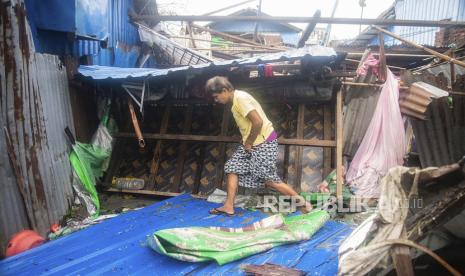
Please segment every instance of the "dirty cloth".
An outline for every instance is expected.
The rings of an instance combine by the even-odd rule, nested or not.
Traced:
[[[253,146],[250,153],[246,151],[243,145],[240,145],[236,150],[230,159],[226,162],[224,170],[225,174],[234,173],[238,175],[239,185],[248,188],[261,188],[265,187],[265,182],[269,181],[276,182],[282,182],[277,173],[277,168],[276,164],[278,152],[278,144],[276,139],[270,142],[264,142],[256,146]]]
[[[398,102],[399,92],[398,87],[398,83],[391,71],[387,71],[387,79],[383,87],[372,119],[365,135],[352,161],[346,177],[348,183],[356,196],[368,198],[378,198],[380,193],[380,180],[387,172],[391,168],[403,164],[403,157],[406,149],[405,142],[405,133],[404,126]]]
[[[404,227],[404,222],[408,214],[408,196],[403,189],[401,181],[403,173],[413,174],[413,179],[412,191],[416,189],[419,176],[419,170],[411,168],[403,167],[399,166],[391,169],[381,181],[381,195],[379,199],[378,212],[371,216],[352,232],[341,245],[339,249],[339,275],[365,275],[381,263],[386,265],[389,255],[391,245],[379,244],[387,240],[399,239]]]
[[[377,76],[379,75],[379,60],[374,57],[373,54],[370,53],[367,57],[364,62],[356,71],[357,76],[366,76],[368,72],[369,68],[372,68],[372,72]]]
[[[152,249],[161,254],[180,260],[192,262],[215,261],[221,265],[255,254],[265,251],[275,246],[307,240],[323,226],[329,218],[329,214],[325,211],[319,210],[307,214],[295,216],[285,217],[280,214],[271,216],[262,220],[241,228],[203,227],[197,227],[177,228],[161,230],[156,232],[148,238],[148,243]]]

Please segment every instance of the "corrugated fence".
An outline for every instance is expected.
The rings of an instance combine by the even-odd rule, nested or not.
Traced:
[[[74,130],[66,73],[57,57],[48,55],[35,54],[30,37],[30,30],[25,15],[25,9],[22,1],[8,1],[2,0],[0,18],[0,60],[0,100],[1,112],[0,121],[1,125],[0,154],[0,213],[0,235],[1,241],[0,248],[3,254],[8,239],[16,232],[25,228],[32,228],[43,234],[47,232],[51,224],[57,222],[67,212],[72,200],[72,172],[68,157],[69,147],[63,130],[67,126]]]

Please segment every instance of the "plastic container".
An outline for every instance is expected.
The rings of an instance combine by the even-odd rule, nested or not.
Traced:
[[[135,190],[139,190],[143,189],[145,184],[144,179],[136,178],[113,178],[112,184],[115,188],[120,189]]]
[[[44,243],[45,239],[36,232],[32,230],[22,230],[14,235],[9,242],[6,251],[5,256],[8,257],[15,255],[30,249],[38,246]]]

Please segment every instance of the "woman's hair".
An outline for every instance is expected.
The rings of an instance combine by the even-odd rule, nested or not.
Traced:
[[[223,89],[225,89],[229,91],[233,91],[234,89],[233,85],[232,85],[226,77],[218,76],[214,76],[216,77],[211,78],[206,82],[205,89],[207,93],[211,95],[212,94],[221,93]]]

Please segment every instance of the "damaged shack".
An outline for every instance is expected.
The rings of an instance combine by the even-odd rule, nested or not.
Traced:
[[[314,274],[333,275],[465,273],[463,256],[465,189],[465,62],[465,1],[357,1],[349,4],[334,0],[330,9],[315,5],[304,17],[279,15],[272,9],[284,10],[284,5],[258,0],[214,5],[192,15],[192,4],[150,0],[1,1],[0,19],[0,127],[0,210],[0,275],[46,274],[170,274],[299,275]],[[271,187],[253,188],[239,186],[232,213],[220,210],[231,196],[224,165],[244,145],[231,104],[221,105],[205,90],[206,81],[215,76],[225,76],[237,91],[245,91],[261,105],[277,136],[276,174],[293,192],[291,196]],[[360,30],[349,39],[337,39],[338,25],[360,24]],[[314,209],[300,209],[300,197]],[[362,15],[353,13],[347,5],[361,9]]]

